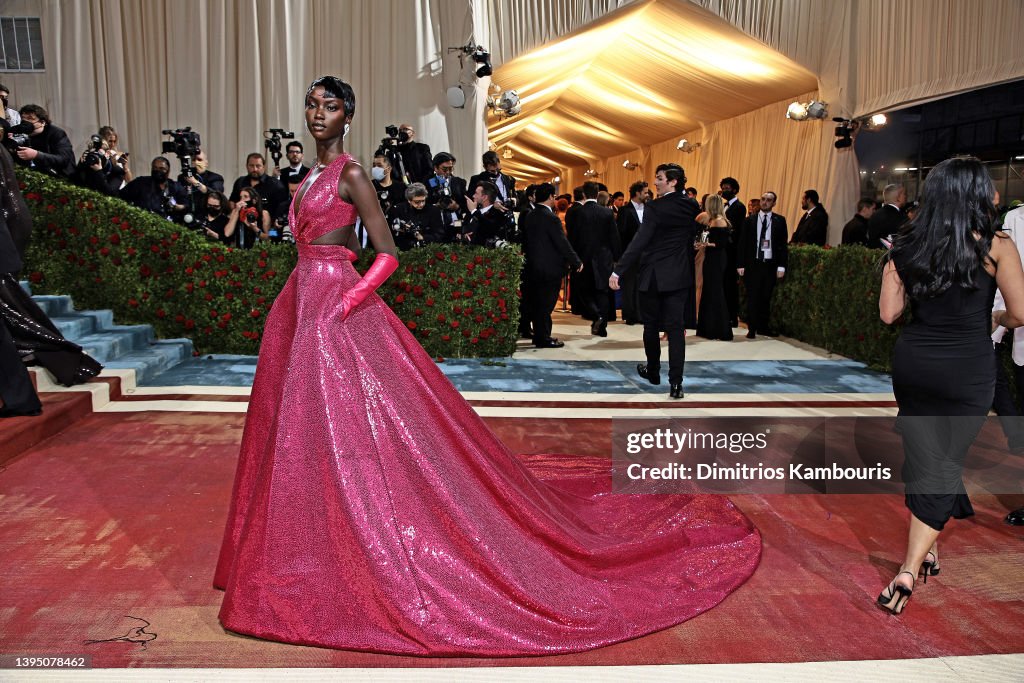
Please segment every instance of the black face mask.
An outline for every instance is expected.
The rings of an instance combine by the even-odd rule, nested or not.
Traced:
[[[167,180],[168,176],[168,172],[164,170],[159,170],[155,169],[151,171],[151,176],[156,182],[161,183]]]
[[[722,190],[721,193],[722,198],[727,201],[731,201],[736,195],[735,191],[729,190]]]
[[[208,215],[214,217],[220,215],[221,211],[221,207],[208,207]]]

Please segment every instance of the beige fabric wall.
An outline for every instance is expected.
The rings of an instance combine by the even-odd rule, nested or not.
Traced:
[[[244,154],[263,149],[262,130],[277,126],[295,131],[308,148],[312,140],[303,134],[302,101],[308,83],[318,75],[335,74],[351,82],[357,93],[357,107],[348,148],[366,162],[383,137],[385,124],[411,122],[433,151],[451,150],[459,159],[462,172],[475,171],[486,145],[482,98],[476,96],[476,78],[466,82],[470,97],[465,110],[450,110],[444,91],[463,77],[457,55],[448,55],[446,47],[466,44],[473,36],[474,14],[472,0],[384,0],[341,2],[326,0],[75,0],[5,0],[3,14],[42,17],[47,69],[45,74],[4,74],[0,77],[12,90],[12,101],[19,105],[33,102],[45,105],[57,125],[67,130],[77,153],[82,151],[89,134],[108,122],[120,131],[123,147],[131,152],[135,172],[147,173],[149,161],[160,150],[161,129],[190,125],[201,133],[214,168],[230,181],[244,172]]]
[[[449,149],[460,159],[459,172],[466,177],[477,169],[485,143],[482,90],[489,82],[469,78],[446,48],[475,40],[490,49],[496,65],[632,3],[628,0],[327,0],[3,0],[0,14],[42,17],[47,70],[44,74],[1,74],[17,105],[35,101],[47,107],[80,152],[89,133],[107,122],[118,128],[138,170],[143,172],[161,143],[160,128],[191,125],[202,133],[214,167],[230,180],[243,172],[244,153],[262,148],[261,130],[275,125],[302,132],[301,101],[306,85],[313,76],[332,72],[350,80],[360,98],[349,147],[364,160],[376,148],[386,123],[409,121],[434,151]],[[820,96],[832,104],[832,114],[858,115],[1024,76],[1023,1],[1013,0],[691,0],[818,74]],[[747,190],[768,179],[748,158],[753,147],[783,148],[793,136],[823,157],[801,169],[784,168],[797,187],[816,186],[840,226],[856,200],[856,162],[851,152],[831,152],[831,126],[816,121],[797,124],[774,119],[773,106],[704,128],[709,145],[691,156],[675,154],[675,158],[698,169],[702,191],[720,175],[735,174]],[[470,96],[466,110],[450,110],[444,90],[462,79]],[[565,169],[568,184],[582,169]],[[675,136],[654,148],[674,148]]]
[[[1024,77],[1024,43],[1020,32],[1024,22],[1024,1],[1007,0],[689,0],[729,20],[734,25],[810,69],[819,76],[823,96],[836,106],[835,112],[857,116],[992,84]]]

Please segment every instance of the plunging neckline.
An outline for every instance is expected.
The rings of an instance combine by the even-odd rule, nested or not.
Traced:
[[[316,173],[316,176],[307,185],[303,191],[300,186],[301,193],[297,190],[293,204],[295,205],[294,216],[296,225],[300,225],[300,218],[302,206],[304,206],[304,200],[307,194],[320,179],[329,168],[343,158],[353,158],[347,153],[344,152],[335,159],[326,165],[322,166]],[[310,171],[312,173],[316,168]],[[319,161],[316,165],[319,166]]]

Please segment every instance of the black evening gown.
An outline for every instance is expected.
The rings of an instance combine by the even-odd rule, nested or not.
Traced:
[[[733,339],[733,332],[730,324],[728,308],[725,296],[725,276],[728,258],[729,228],[725,227],[709,228],[709,242],[718,246],[705,248],[703,267],[703,287],[700,303],[696,331],[697,335],[709,339],[729,341]]]
[[[903,475],[906,486],[906,505],[916,517],[934,529],[941,530],[950,517],[964,518],[974,514],[962,480],[962,469],[967,452],[982,426],[993,401],[996,376],[995,355],[990,337],[991,311],[996,286],[994,278],[980,268],[975,290],[954,285],[938,296],[920,301],[911,300],[912,320],[904,327],[894,348],[893,365],[893,388],[899,409],[898,428],[903,438],[905,454]],[[896,266],[900,272],[900,261],[897,257]]]

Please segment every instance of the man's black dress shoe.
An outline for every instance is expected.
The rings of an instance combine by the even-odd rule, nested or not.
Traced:
[[[533,345],[538,348],[563,348],[565,343],[555,338],[552,338],[542,342],[537,342]]]
[[[755,339],[757,334],[753,331],[748,331],[746,335],[747,340],[748,339]]]
[[[684,397],[682,383],[670,383],[670,398],[675,399],[680,399]]]
[[[656,374],[649,371],[647,364],[638,364],[636,367],[638,374],[643,378],[647,380],[653,385],[658,385],[661,383],[660,374]]]
[[[1005,519],[1006,523],[1017,526],[1024,526],[1024,508],[1020,508],[1009,512]]]
[[[603,318],[599,318],[593,322],[591,326],[591,331],[592,335],[603,337],[607,337],[607,321]]]

